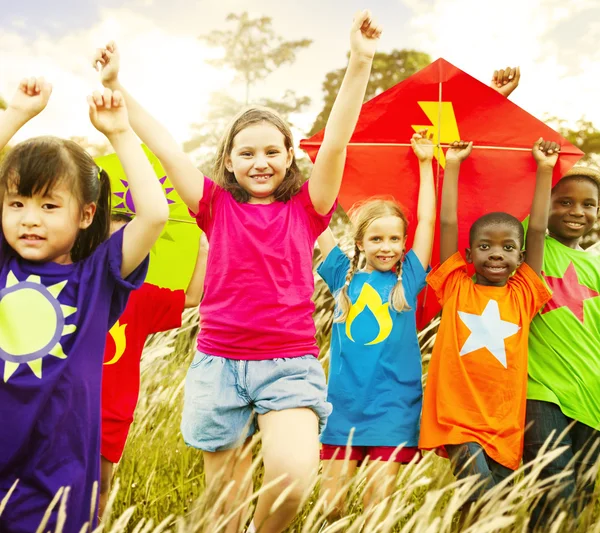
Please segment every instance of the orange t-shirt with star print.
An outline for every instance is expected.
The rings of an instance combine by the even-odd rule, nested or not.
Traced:
[[[429,366],[423,406],[419,447],[423,449],[434,449],[446,457],[445,444],[479,443],[491,458],[510,469],[518,468],[522,455],[526,404],[528,337],[530,322],[540,309],[551,297],[551,293],[543,282],[527,264],[523,264],[502,288],[475,284],[467,270],[467,264],[458,252],[428,274],[427,282],[434,291],[442,307],[442,317]]]

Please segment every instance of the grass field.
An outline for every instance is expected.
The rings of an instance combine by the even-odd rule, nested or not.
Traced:
[[[135,420],[123,459],[115,473],[116,486],[109,504],[109,515],[102,527],[104,531],[146,533],[163,531],[184,532],[218,532],[227,517],[216,515],[215,506],[205,498],[202,453],[184,446],[179,429],[183,397],[183,381],[192,356],[196,325],[195,312],[190,312],[181,330],[155,336],[147,345],[142,366],[142,390]],[[391,498],[389,515],[385,516],[383,504],[365,515],[361,511],[361,493],[364,488],[366,472],[364,467],[349,487],[346,499],[346,516],[339,522],[325,525],[322,513],[323,503],[316,490],[289,530],[296,532],[375,531],[422,532],[432,533],[456,531],[455,513],[473,486],[473,481],[456,482],[450,473],[447,461],[430,454],[420,464],[405,466],[398,476],[396,489]],[[495,531],[518,532],[526,530],[527,508],[539,492],[535,471],[527,475],[520,472],[515,475],[516,484],[497,488],[476,513],[467,531],[484,533]],[[563,532],[600,533],[600,506],[596,497],[595,504],[578,517],[578,524],[557,509],[557,516],[548,532]],[[318,308],[324,311],[316,317],[321,337],[326,338],[330,305],[318,300],[327,297],[319,284],[316,295]],[[420,334],[424,353],[430,353],[433,328]],[[261,483],[261,466],[256,460],[255,488]],[[377,468],[372,464],[366,468]]]

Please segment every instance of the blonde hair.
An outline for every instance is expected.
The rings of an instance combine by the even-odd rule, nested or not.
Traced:
[[[286,151],[293,147],[293,139],[291,131],[287,123],[275,111],[265,107],[253,106],[238,113],[232,120],[220,140],[213,168],[213,180],[224,189],[230,192],[236,201],[243,203],[249,202],[250,195],[237,181],[234,174],[226,168],[226,161],[231,153],[236,135],[246,128],[257,124],[266,123],[273,125],[283,134]],[[274,196],[275,200],[286,202],[292,198],[300,189],[302,182],[302,175],[294,155],[292,162],[286,173],[283,181],[275,191]]]
[[[353,206],[350,212],[350,216],[353,228],[353,239],[355,243],[354,255],[347,273],[344,286],[335,294],[337,309],[333,322],[345,322],[351,307],[352,303],[348,295],[348,290],[351,280],[358,269],[361,253],[357,243],[362,242],[369,226],[377,219],[388,216],[395,216],[401,219],[406,233],[408,226],[408,221],[399,204],[393,200],[374,198]],[[397,312],[407,311],[411,309],[407,302],[402,281],[402,276],[404,252],[396,265],[397,281],[389,296],[390,307]]]

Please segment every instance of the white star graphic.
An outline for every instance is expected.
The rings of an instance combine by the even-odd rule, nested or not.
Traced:
[[[518,332],[521,327],[516,324],[502,320],[500,316],[498,302],[490,299],[481,315],[474,314],[458,311],[459,316],[463,322],[471,332],[460,351],[461,356],[465,355],[481,348],[487,348],[498,361],[507,369],[507,364],[504,340]]]

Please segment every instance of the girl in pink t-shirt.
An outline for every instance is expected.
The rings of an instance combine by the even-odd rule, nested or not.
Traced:
[[[318,360],[311,298],[313,291],[312,255],[316,238],[327,227],[336,203],[345,163],[346,148],[355,127],[368,81],[376,45],[381,32],[367,10],[356,15],[350,33],[351,50],[348,68],[328,121],[324,137],[310,180],[304,185],[297,165],[289,126],[273,111],[259,107],[245,110],[234,119],[218,147],[213,182],[200,173],[168,133],[122,88],[118,80],[119,56],[114,42],[99,50],[93,62],[102,65],[102,83],[109,88],[118,88],[124,93],[136,132],[161,161],[170,179],[210,241],[204,300],[201,307],[202,324],[197,351],[187,376],[182,431],[187,444],[203,450],[208,490],[223,492],[223,479],[237,484],[224,503],[223,513],[230,514],[251,491],[251,454],[239,454],[258,427],[261,431],[266,483],[275,482],[258,499],[253,523],[264,533],[283,531],[289,524],[314,482],[319,460],[319,433],[332,409],[326,400],[325,376]],[[229,523],[226,531],[237,531],[247,509],[240,510]],[[273,511],[273,505],[285,487],[289,486],[286,500]]]

